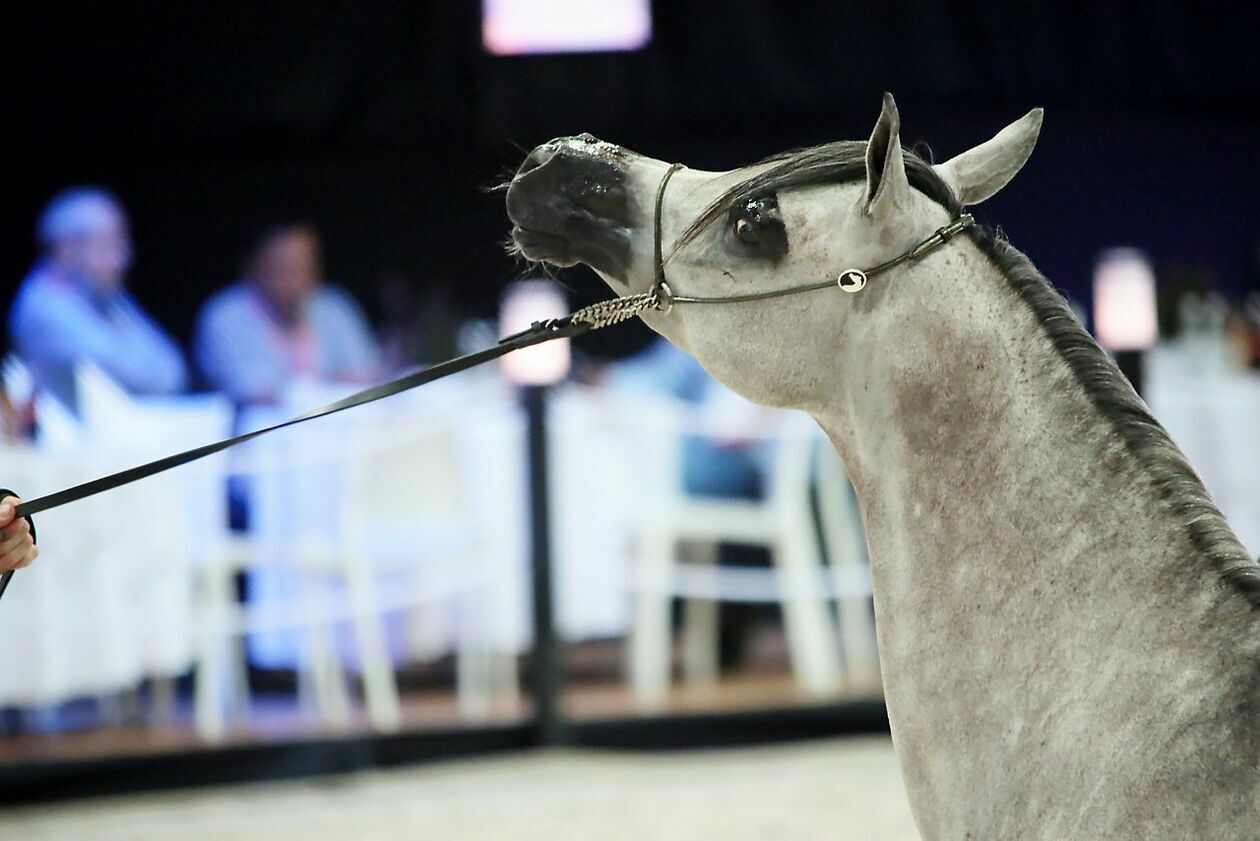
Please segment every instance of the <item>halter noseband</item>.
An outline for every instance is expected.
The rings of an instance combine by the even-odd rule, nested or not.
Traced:
[[[643,299],[644,305],[667,314],[676,304],[715,304],[753,302],[835,287],[847,293],[855,293],[863,289],[870,278],[877,276],[905,262],[917,259],[945,244],[954,236],[974,224],[974,217],[969,213],[962,213],[948,225],[942,227],[907,251],[870,269],[850,268],[843,271],[835,278],[819,282],[759,292],[727,296],[701,297],[675,295],[666,280],[662,249],[662,213],[666,189],[674,174],[684,168],[682,164],[672,163],[659,183],[654,206],[653,233],[654,284],[646,296],[629,296]]]

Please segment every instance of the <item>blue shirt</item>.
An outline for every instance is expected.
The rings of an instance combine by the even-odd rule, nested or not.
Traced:
[[[204,305],[198,320],[194,351],[198,365],[213,386],[239,404],[280,400],[289,384],[303,372],[324,380],[366,381],[379,375],[380,352],[362,311],[347,293],[324,283],[310,295],[298,320],[303,325],[314,347],[310,348],[312,370],[300,371],[292,334],[280,322],[272,308],[252,282],[241,281],[215,295]]]
[[[66,277],[46,265],[38,265],[23,282],[10,313],[10,334],[19,355],[31,370],[37,384],[72,409],[76,408],[74,370],[78,363],[92,361],[130,393],[138,395],[156,395],[180,392],[187,387],[187,370],[179,347],[125,290],[100,295],[81,282]]]

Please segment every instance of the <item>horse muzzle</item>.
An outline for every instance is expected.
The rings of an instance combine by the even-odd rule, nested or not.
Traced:
[[[506,197],[507,213],[514,226],[512,233],[513,243],[526,258],[566,266],[581,262],[613,277],[626,278],[631,253],[632,215],[627,187],[628,166],[624,150],[586,135],[553,140],[536,148],[526,158],[509,185]]]

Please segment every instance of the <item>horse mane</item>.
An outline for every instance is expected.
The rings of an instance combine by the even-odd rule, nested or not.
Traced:
[[[1247,554],[1205,489],[1200,478],[1109,357],[1080,324],[1064,300],[1026,256],[990,230],[974,230],[971,239],[1000,272],[1014,292],[1027,304],[1060,357],[1064,360],[1093,407],[1109,425],[1147,477],[1160,498],[1171,507],[1194,548],[1206,556],[1224,580],[1254,607],[1260,609],[1260,565]]]
[[[1218,571],[1222,579],[1254,608],[1260,609],[1260,564],[1249,556],[1204,488],[1196,472],[1109,357],[1081,325],[1063,298],[1027,257],[1008,243],[998,232],[974,225],[968,232],[971,239],[1029,309],[1093,407],[1125,447],[1159,496],[1173,511],[1192,544]],[[769,167],[726,190],[705,208],[676,241],[671,256],[697,237],[732,205],[786,189],[865,179],[865,141],[840,141],[776,155],[761,162]],[[963,209],[950,187],[936,174],[929,161],[910,151],[904,152],[907,176],[911,185],[957,217]]]

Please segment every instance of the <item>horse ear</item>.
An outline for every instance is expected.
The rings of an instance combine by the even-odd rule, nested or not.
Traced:
[[[1009,125],[991,139],[933,168],[950,187],[963,205],[973,205],[985,200],[1003,188],[1025,164],[1037,141],[1043,118],[1043,108],[1035,108],[1023,117]]]
[[[873,216],[885,216],[905,204],[910,192],[899,135],[900,127],[898,110],[893,97],[890,93],[885,93],[881,113],[868,143],[865,160],[867,178],[866,211]]]

